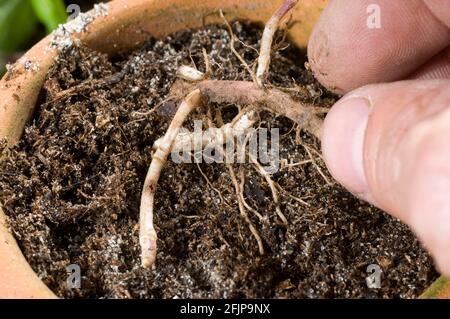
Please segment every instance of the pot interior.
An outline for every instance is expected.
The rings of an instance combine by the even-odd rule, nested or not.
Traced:
[[[217,0],[200,1],[186,0],[168,0],[164,1],[150,0],[115,0],[107,4],[107,15],[101,16],[92,21],[81,34],[73,34],[73,38],[78,38],[93,49],[110,54],[126,50],[130,50],[152,37],[160,37],[187,28],[194,28],[221,21],[217,10],[222,9],[229,19],[238,18],[263,23],[268,19],[283,0],[269,1],[245,0],[231,0],[227,1]],[[53,35],[49,35],[30,50],[10,69],[0,82],[0,138],[6,138],[8,144],[13,145],[19,140],[25,126],[32,116],[47,72],[57,54],[57,50],[50,48]],[[40,280],[27,263],[6,225],[4,214],[0,207],[0,293],[0,297],[41,298],[51,298],[55,296]],[[293,12],[293,24],[289,34],[292,42],[301,47],[305,47],[314,24],[328,0],[303,0]],[[34,70],[27,70],[26,65],[30,63],[39,67]]]

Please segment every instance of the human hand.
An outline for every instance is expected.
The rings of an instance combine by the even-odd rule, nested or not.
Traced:
[[[331,0],[321,17],[312,34],[308,50],[310,65],[316,76],[324,85],[336,92],[346,94],[330,111],[325,121],[322,136],[322,148],[326,164],[334,178],[355,194],[399,218],[411,227],[434,257],[441,272],[450,276],[450,0],[366,0],[354,1]],[[367,23],[369,5],[378,5],[380,9],[380,28],[370,29]]]

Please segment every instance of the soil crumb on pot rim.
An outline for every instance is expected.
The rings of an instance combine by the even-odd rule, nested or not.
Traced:
[[[80,33],[86,31],[87,27],[98,17],[104,17],[109,15],[109,5],[106,3],[99,3],[94,5],[93,10],[86,13],[81,12],[72,20],[64,24],[59,25],[59,27],[53,32],[50,44],[50,48],[55,48],[59,50],[69,49],[73,44],[73,40],[71,36],[76,33]]]
[[[138,235],[139,204],[142,185],[150,162],[152,144],[164,134],[178,103],[166,99],[180,65],[194,65],[204,73],[203,47],[211,58],[214,78],[226,80],[252,80],[230,49],[230,36],[225,25],[213,25],[197,30],[189,30],[171,35],[161,40],[151,40],[135,51],[110,58],[76,43],[64,48],[46,78],[41,102],[20,143],[11,150],[3,149],[0,165],[0,199],[12,231],[29,263],[43,281],[61,298],[323,298],[393,297],[412,298],[419,296],[437,277],[432,261],[409,229],[397,220],[354,197],[337,184],[328,184],[312,162],[284,168],[271,177],[285,190],[280,192],[282,208],[289,222],[287,227],[279,223],[268,185],[251,164],[233,165],[236,175],[245,177],[244,194],[249,204],[265,217],[265,222],[250,214],[264,242],[266,254],[260,257],[255,241],[239,214],[234,188],[224,164],[176,164],[170,161],[161,176],[157,192],[155,224],[158,229],[159,249],[155,270],[146,270],[140,267]],[[278,32],[268,82],[277,87],[291,88],[293,98],[322,107],[330,107],[337,98],[325,90],[304,67],[305,53],[283,40],[283,32]],[[310,160],[309,149],[321,171],[326,174],[326,169],[319,155],[320,145],[314,138],[296,129],[291,121],[262,112],[261,127],[280,127],[280,157],[294,163]],[[257,58],[262,30],[259,26],[242,22],[233,22],[233,31],[240,41],[236,41],[236,48],[250,66]],[[206,105],[191,115],[185,127],[193,130],[193,121],[203,119],[209,106],[213,114],[219,109],[225,123],[237,114],[237,105]],[[369,264],[378,264],[383,270],[381,289],[368,289],[366,283],[366,269]],[[82,274],[82,289],[68,290],[66,266],[78,263]]]

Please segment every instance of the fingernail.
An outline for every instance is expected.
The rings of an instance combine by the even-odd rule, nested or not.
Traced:
[[[364,198],[368,192],[368,188],[364,172],[363,155],[364,140],[370,109],[370,104],[367,99],[359,97],[345,98],[336,103],[328,114],[325,120],[322,132],[322,149],[325,161],[328,168],[334,178],[354,194]]]

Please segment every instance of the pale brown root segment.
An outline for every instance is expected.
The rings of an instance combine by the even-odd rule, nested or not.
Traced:
[[[194,89],[199,89],[205,102],[222,103],[228,103],[242,105],[248,105],[261,110],[267,110],[277,115],[286,117],[299,125],[303,129],[320,139],[320,134],[323,121],[316,114],[314,106],[296,101],[288,94],[276,88],[261,90],[256,83],[244,81],[230,81],[206,80],[200,82],[190,83],[183,81],[177,81],[172,88],[171,95],[177,96],[181,98]]]
[[[145,180],[141,197],[140,214],[140,232],[139,237],[141,249],[141,258],[142,266],[146,268],[150,267],[155,263],[157,248],[157,236],[153,224],[154,199],[157,185],[163,167],[166,162],[172,146],[182,125],[187,117],[195,108],[199,106],[201,99],[201,94],[199,90],[194,90],[185,97],[175,115],[164,137],[164,141],[157,149],[154,155]]]
[[[277,214],[282,221],[284,225],[288,225],[288,220],[282,212],[280,206],[280,202],[278,192],[276,188],[275,183],[270,176],[257,160],[252,154],[249,154],[250,161],[254,164],[257,170],[264,178],[268,184],[272,194],[272,198],[273,198]]]
[[[245,209],[244,202],[242,198],[238,195],[241,193],[240,186],[240,185],[237,180],[235,173],[231,164],[227,163],[226,164],[226,165],[229,171],[229,173],[233,183],[237,197],[239,209],[241,215],[248,225],[251,232],[257,242],[260,255],[264,255],[265,252],[263,243],[261,238],[258,232],[251,221]]]
[[[250,206],[247,202],[244,196],[245,178],[245,173],[242,165],[239,172],[241,180],[240,183],[239,187],[240,189],[240,193],[239,195],[242,201],[245,208],[250,211],[256,216],[259,218],[260,222],[264,222],[265,220],[265,218],[255,209]]]
[[[227,20],[226,19],[221,9],[220,11],[220,15],[227,27],[229,31],[230,37],[230,46],[231,50],[245,68],[250,75],[253,81],[253,82],[257,82],[256,76],[250,67],[243,58],[236,50],[234,45],[235,43],[236,38],[234,34],[231,26]]]

